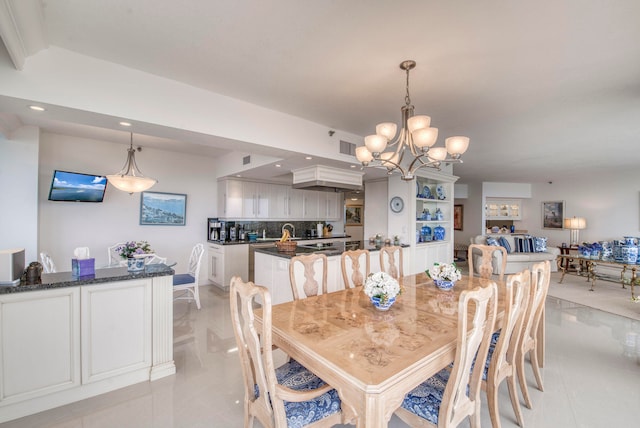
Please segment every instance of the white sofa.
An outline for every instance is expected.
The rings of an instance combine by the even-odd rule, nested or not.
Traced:
[[[547,246],[547,252],[527,252],[521,253],[515,252],[515,246],[514,235],[508,234],[497,234],[495,235],[488,235],[497,239],[504,237],[510,245],[511,252],[507,254],[507,261],[505,274],[512,274],[517,273],[525,269],[531,269],[532,265],[541,261],[550,260],[551,272],[557,272],[558,267],[556,262],[557,257],[560,253],[560,248]],[[502,253],[494,253],[494,258],[492,262],[493,266],[493,273],[498,275],[502,262]],[[478,235],[471,239],[471,244],[487,245],[486,235]],[[476,254],[472,254],[474,266],[479,266],[480,253]]]

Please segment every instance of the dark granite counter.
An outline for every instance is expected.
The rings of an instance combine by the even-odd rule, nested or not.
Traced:
[[[268,243],[272,242],[274,243],[281,238],[259,238],[255,241],[251,241],[247,240],[241,241],[242,240],[234,241],[218,241],[208,240],[209,244],[210,243],[221,245],[232,245],[247,244]],[[312,241],[321,240],[326,240],[339,239],[350,238],[350,235],[342,234],[332,234],[331,236],[317,237],[295,237],[290,239],[299,242],[314,240]]]
[[[36,284],[30,284],[22,283],[16,286],[12,286],[0,287],[0,295],[5,294],[29,291],[35,291],[55,288],[90,285],[127,280],[174,275],[174,270],[163,264],[150,264],[145,267],[145,270],[138,272],[129,272],[126,267],[117,267],[100,269],[96,269],[95,275],[77,277],[72,275],[72,272],[62,272],[46,274],[42,274],[40,282]]]
[[[290,259],[294,256],[316,253],[324,254],[328,257],[341,255],[345,251],[345,247],[344,243],[335,243],[332,247],[326,248],[319,247],[313,248],[308,248],[299,244],[296,248],[294,252],[281,252],[275,247],[256,248],[255,252],[266,254],[283,258]],[[365,248],[371,252],[376,252],[380,250],[380,247],[368,246]],[[401,247],[405,248],[410,246],[404,243]]]

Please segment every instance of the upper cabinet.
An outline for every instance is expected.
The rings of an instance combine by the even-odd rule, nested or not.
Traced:
[[[232,219],[301,220],[323,220],[336,221],[342,218],[342,193],[337,193],[297,189],[293,189],[291,186],[229,179],[225,179],[218,182],[218,217]]]
[[[488,199],[486,200],[485,211],[485,216],[486,220],[520,220],[522,217],[522,201],[518,199]]]

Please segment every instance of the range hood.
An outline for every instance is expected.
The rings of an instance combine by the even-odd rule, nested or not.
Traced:
[[[293,176],[292,188],[311,190],[338,192],[361,190],[363,189],[362,182],[363,171],[352,171],[319,165],[315,166],[292,170]]]

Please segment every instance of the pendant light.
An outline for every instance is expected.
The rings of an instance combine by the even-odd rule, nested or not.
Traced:
[[[133,147],[133,134],[130,132],[130,146],[128,150],[128,155],[126,163],[120,172],[112,175],[107,175],[107,179],[113,186],[122,191],[128,192],[130,194],[147,190],[157,183],[157,180],[144,176],[139,169],[135,160],[135,150]]]

